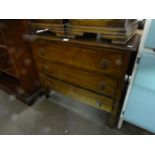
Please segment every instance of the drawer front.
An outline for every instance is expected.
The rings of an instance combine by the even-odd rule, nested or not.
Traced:
[[[103,48],[104,49],[92,48],[84,47],[73,45],[68,44],[68,47],[63,41],[62,43],[60,42],[59,44],[55,43],[40,45],[42,44],[37,44],[33,46],[35,54],[35,58],[36,57],[48,60],[62,63],[83,68],[94,71],[96,71],[107,74],[119,76],[123,73],[122,72],[124,65],[125,62],[123,62],[123,54],[119,52],[112,52],[112,50],[110,50]]]
[[[117,81],[108,77],[104,76],[101,74],[95,74],[91,73],[81,70],[79,70],[79,68],[72,67],[58,63],[46,63],[37,61],[37,65],[40,73],[53,77],[60,80],[65,81],[74,85],[76,85],[96,92],[102,94],[113,97],[115,93],[117,85]]]
[[[77,87],[74,86],[58,80],[51,78],[45,77],[47,76],[40,75],[40,79],[42,83],[44,86],[45,87],[49,89],[52,89],[67,96],[80,101],[80,102],[85,103],[100,109],[110,113],[112,109],[113,101],[113,100],[107,97],[93,93],[87,90]]]

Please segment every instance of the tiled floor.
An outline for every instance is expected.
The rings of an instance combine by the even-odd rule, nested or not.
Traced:
[[[101,111],[95,109],[86,105],[80,103],[76,101],[70,100],[68,98],[64,98],[60,95],[55,93],[52,94],[50,99],[43,99],[33,105],[33,106],[29,107],[20,101],[15,99],[14,97],[9,95],[1,90],[0,91],[0,134],[58,134],[68,134],[97,135],[99,134],[104,135],[111,135],[134,134],[147,134],[149,133],[144,131],[125,123],[121,130],[109,128],[106,124],[107,119],[109,114],[106,114]]]

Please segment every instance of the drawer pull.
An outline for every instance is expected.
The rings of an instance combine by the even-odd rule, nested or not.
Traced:
[[[99,87],[100,87],[101,90],[105,90],[105,83],[100,83]]]
[[[47,74],[48,72],[48,66],[44,65],[42,67],[44,74]]]
[[[100,61],[102,62],[100,64],[103,69],[107,69],[109,65],[110,64],[108,60],[104,59]]]
[[[45,56],[45,50],[42,48],[39,49],[40,53],[41,56]]]

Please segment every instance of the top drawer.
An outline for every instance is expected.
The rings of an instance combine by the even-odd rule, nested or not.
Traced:
[[[58,42],[60,43],[42,44],[34,44],[32,45],[35,56],[35,57],[40,58],[46,59],[52,61],[61,63],[71,65],[78,67],[82,67],[82,68],[94,71],[102,72],[102,73],[114,75],[119,76],[123,73],[122,72],[124,64],[124,58],[122,53],[118,51],[119,52],[115,52],[111,50],[103,48],[104,49],[84,46],[80,46],[71,44],[66,44],[63,42]]]

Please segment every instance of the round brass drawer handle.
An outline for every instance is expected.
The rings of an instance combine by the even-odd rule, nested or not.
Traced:
[[[100,63],[100,64],[103,69],[107,69],[109,67],[110,63],[108,60],[104,59],[102,59]]]
[[[40,53],[41,56],[45,56],[45,49],[43,48],[41,48],[39,49]]]

